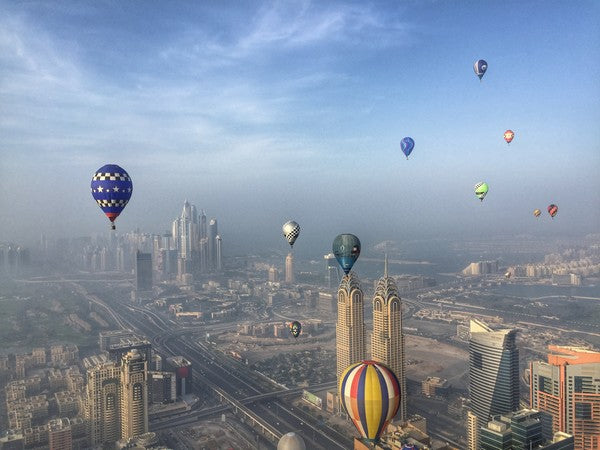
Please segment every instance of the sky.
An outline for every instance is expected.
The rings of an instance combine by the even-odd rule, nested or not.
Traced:
[[[238,2],[136,1],[0,1],[0,241],[31,242],[43,233],[50,237],[88,235],[107,232],[108,223],[90,195],[90,180],[96,169],[111,162],[123,166],[133,179],[134,191],[130,203],[117,221],[117,231],[139,230],[162,233],[180,213],[185,198],[218,219],[225,247],[285,246],[280,227],[288,219],[299,221],[307,247],[327,247],[338,233],[351,232],[368,241],[466,237],[489,238],[498,235],[576,235],[600,231],[600,1],[327,1]],[[415,139],[415,148],[408,161],[400,151],[400,140],[407,135]],[[485,180],[491,188],[483,203],[474,196],[474,184]],[[480,83],[473,70],[474,60],[486,59],[489,68]],[[550,202],[559,205],[559,213],[552,221],[545,211]],[[502,140],[505,129],[512,129],[516,136],[509,146]],[[536,207],[544,212],[538,220],[531,213]]]

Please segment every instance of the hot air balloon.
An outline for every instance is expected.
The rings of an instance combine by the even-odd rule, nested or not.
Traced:
[[[513,274],[509,271],[507,271],[504,275],[506,279],[510,279],[512,275]]]
[[[401,144],[401,148],[404,154],[406,155],[406,159],[408,159],[409,154],[410,155],[414,148],[414,140],[410,137],[406,137],[402,139]]]
[[[512,140],[513,140],[515,135],[513,131],[509,129],[504,132],[504,140],[508,143],[506,144],[510,144]]]
[[[295,242],[299,235],[300,231],[300,227],[298,223],[294,221],[288,221],[282,227],[283,231],[283,235],[286,239],[292,248]]]
[[[302,326],[301,327],[301,323],[297,321],[294,321],[289,324],[290,332],[294,338],[296,338],[300,335]]]
[[[541,210],[537,209],[536,208],[533,212],[533,214],[535,217],[539,217],[541,214]]]
[[[372,361],[365,361],[351,365],[345,369],[339,380],[338,393],[341,403],[362,437],[372,442],[377,442],[381,434],[399,409],[401,395],[399,382],[395,374],[387,367],[380,363]]]
[[[91,187],[92,195],[99,206],[111,222],[111,229],[115,229],[114,221],[124,209],[131,197],[133,189],[132,180],[126,171],[118,165],[108,164],[98,169],[94,175],[91,182]]]
[[[474,63],[474,69],[475,73],[479,78],[481,82],[481,80],[486,71],[488,66],[486,61],[481,59]]]
[[[333,240],[332,250],[336,259],[346,274],[347,275],[358,258],[360,254],[361,246],[360,240],[354,234],[340,234]]]
[[[551,218],[555,217],[558,211],[558,206],[554,204],[550,204],[547,209],[549,214],[550,214]]]
[[[475,194],[482,202],[488,192],[489,188],[486,182],[480,182],[475,185]]]

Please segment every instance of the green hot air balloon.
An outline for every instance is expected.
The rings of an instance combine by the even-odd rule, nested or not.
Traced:
[[[489,189],[488,184],[484,182],[480,182],[475,185],[475,194],[482,202],[483,200],[487,194]]]

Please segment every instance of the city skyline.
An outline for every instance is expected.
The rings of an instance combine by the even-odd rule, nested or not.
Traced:
[[[14,239],[37,240],[41,219],[48,236],[102,233],[107,224],[87,190],[94,170],[108,162],[120,163],[132,177],[135,193],[116,225],[122,231],[144,227],[158,233],[185,198],[219,214],[230,249],[243,246],[249,235],[271,247],[277,242],[279,225],[292,217],[302,224],[304,246],[349,228],[364,239],[410,237],[455,236],[492,236],[498,233],[549,235],[590,233],[600,221],[598,156],[600,111],[597,102],[599,53],[597,23],[600,13],[598,2],[527,2],[514,9],[495,3],[469,4],[407,3],[280,3],[192,5],[181,2],[168,9],[147,4],[142,15],[136,4],[0,3],[2,102],[0,188],[18,198],[0,219],[0,231]],[[415,149],[407,162],[398,144],[405,135],[415,138]],[[490,66],[481,83],[473,73],[472,62],[483,57]],[[473,186],[483,179],[491,188],[483,204],[473,196]],[[558,215],[551,221],[544,208],[551,203],[559,205]],[[516,132],[509,147],[501,137],[508,127]],[[47,194],[67,205],[58,214]],[[531,215],[535,207],[544,211],[538,221]],[[385,210],[386,220],[372,220]]]

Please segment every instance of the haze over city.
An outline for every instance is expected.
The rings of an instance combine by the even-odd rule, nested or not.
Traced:
[[[370,450],[600,450],[600,2],[594,1],[267,1],[249,2],[0,0],[0,450],[169,449]]]
[[[106,225],[89,192],[90,176],[103,164],[116,163],[127,169],[135,184],[132,200],[117,222],[119,230],[165,231],[186,198],[219,217],[230,249],[249,250],[248,240],[276,248],[280,223],[292,217],[303,223],[305,247],[320,253],[339,231],[355,232],[367,241],[522,234],[549,236],[583,234],[599,230],[600,108],[598,2],[524,2],[517,5],[489,2],[284,2],[196,4],[180,2],[141,4],[134,2],[2,2],[0,6],[0,116],[0,188],[3,192],[0,231],[15,241],[35,242],[42,231],[50,236],[104,233]],[[490,66],[481,83],[473,74],[473,60],[484,57]],[[491,191],[482,205],[472,194],[476,182],[487,181]],[[406,135],[416,140],[415,150],[407,162],[398,143]],[[549,203],[559,204],[560,214],[552,222],[544,212]],[[501,135],[509,127],[517,136],[508,147]],[[543,209],[545,220],[533,221],[533,208]]]

